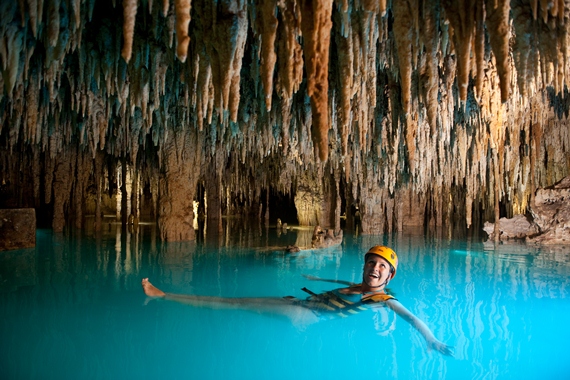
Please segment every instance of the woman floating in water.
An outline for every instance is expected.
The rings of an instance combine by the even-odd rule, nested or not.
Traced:
[[[196,306],[201,306],[213,308],[240,309],[281,314],[287,316],[296,324],[305,324],[312,323],[327,317],[332,317],[336,315],[347,316],[367,309],[387,306],[409,323],[424,337],[429,348],[434,349],[445,355],[453,355],[452,348],[437,340],[426,324],[407,309],[392,296],[385,292],[385,288],[391,279],[395,276],[398,264],[397,254],[390,248],[383,246],[373,246],[365,255],[362,283],[358,284],[336,281],[350,286],[319,294],[313,293],[307,289],[302,289],[311,295],[305,300],[289,297],[230,298],[166,293],[153,286],[146,278],[142,280],[142,286],[146,295],[150,297],[166,299]]]

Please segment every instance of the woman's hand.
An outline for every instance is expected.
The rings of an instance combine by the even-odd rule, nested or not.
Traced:
[[[446,344],[434,338],[433,340],[427,341],[428,347],[429,349],[433,349],[439,352],[444,355],[450,356],[454,355],[453,351],[453,347],[449,346]]]

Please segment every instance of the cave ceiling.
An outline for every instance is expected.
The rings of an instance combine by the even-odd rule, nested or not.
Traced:
[[[569,64],[569,0],[547,0],[351,0],[325,1],[289,0],[0,0],[0,150],[1,180],[28,188],[30,202],[56,202],[55,209],[73,209],[74,195],[83,194],[94,179],[104,187],[113,181],[99,179],[112,163],[129,165],[155,200],[185,190],[174,179],[182,177],[195,189],[197,181],[217,181],[222,199],[228,195],[254,201],[268,188],[288,194],[302,186],[333,187],[340,182],[347,198],[354,199],[369,216],[394,212],[394,203],[413,196],[413,204],[440,218],[450,198],[461,204],[458,211],[470,225],[474,202],[482,211],[496,208],[499,199],[514,213],[523,213],[533,190],[568,175],[570,138],[567,125]]]

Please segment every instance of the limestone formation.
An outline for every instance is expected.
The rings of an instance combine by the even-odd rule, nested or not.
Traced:
[[[331,229],[323,229],[318,225],[314,227],[311,237],[310,244],[306,244],[305,239],[305,234],[300,230],[298,236],[298,241],[296,245],[288,245],[284,247],[276,248],[271,248],[270,251],[275,252],[275,251],[282,252],[289,254],[304,253],[309,253],[318,252],[318,250],[334,247],[343,243],[343,231],[339,230],[335,231]]]
[[[327,229],[323,230],[320,226],[315,226],[312,238],[311,244],[311,248],[316,249],[321,249],[336,246],[341,244],[343,239],[343,230],[334,231],[331,229]]]
[[[498,240],[506,241],[507,240],[523,240],[530,236],[535,236],[538,231],[537,227],[532,220],[533,219],[519,213],[512,218],[500,218],[499,223],[500,236]],[[495,240],[495,228],[494,223],[486,222],[484,226],[484,230],[488,235],[488,240],[493,241]]]
[[[406,226],[457,226],[481,230],[484,221],[524,214],[535,191],[570,175],[570,147],[568,85],[570,81],[570,8],[565,1],[511,0],[411,0],[392,1],[354,0],[165,0],[161,2],[125,0],[0,0],[0,192],[0,207],[32,207],[59,232],[69,224],[80,228],[83,218],[93,212],[98,219],[116,199],[115,211],[127,222],[127,208],[158,224],[164,240],[192,239],[193,201],[212,201],[209,218],[219,226],[220,215],[235,214],[267,220],[272,210],[268,194],[279,193],[295,201],[300,224],[339,229],[342,213],[352,222],[351,210],[360,207],[360,232],[367,234],[402,230]]]
[[[519,239],[524,239],[530,243],[535,243],[547,245],[570,245],[570,175],[552,186],[537,190],[533,203],[530,208],[530,214],[528,218],[523,215],[517,215],[512,218],[501,218],[499,222],[500,240]],[[485,230],[489,235],[489,240],[495,240],[494,227],[493,223],[485,223]]]
[[[534,236],[529,236],[529,241],[546,244],[561,244],[570,245],[570,176],[565,178],[553,186],[538,190],[534,198],[534,203],[531,209],[533,220],[540,232]]]

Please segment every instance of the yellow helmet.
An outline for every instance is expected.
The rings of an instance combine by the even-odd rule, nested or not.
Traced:
[[[377,255],[383,258],[390,263],[393,269],[390,279],[394,278],[397,269],[398,263],[398,258],[396,253],[389,247],[379,245],[371,247],[365,255],[365,262],[367,261],[368,255],[373,254]]]

